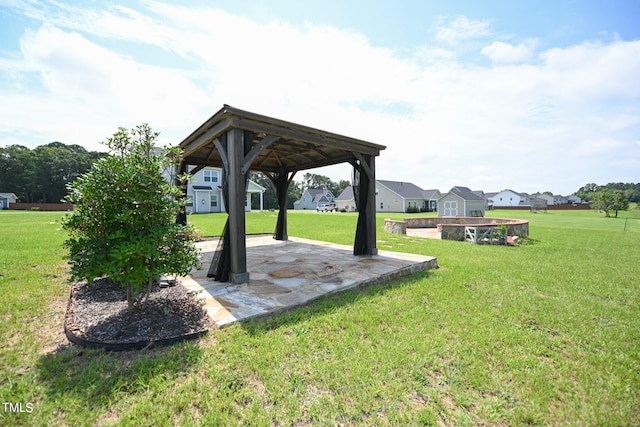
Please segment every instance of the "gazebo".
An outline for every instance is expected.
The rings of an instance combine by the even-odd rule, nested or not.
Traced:
[[[278,240],[287,240],[287,221],[286,196],[289,184],[298,171],[347,162],[354,167],[354,193],[359,213],[357,223],[353,254],[358,255],[376,255],[375,158],[385,146],[238,109],[225,105],[179,144],[183,152],[179,172],[194,173],[207,166],[221,167],[223,172],[221,182],[228,218],[221,240],[221,246],[211,264],[208,275],[218,281],[237,283],[249,282],[246,259],[245,218],[245,193],[249,170],[263,172],[274,184],[279,205],[279,212],[274,237]],[[186,212],[178,216],[178,222],[186,224]]]

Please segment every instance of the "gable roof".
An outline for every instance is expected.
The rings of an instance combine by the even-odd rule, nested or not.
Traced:
[[[484,198],[475,193],[467,187],[459,186],[455,186],[448,192],[458,196],[464,200],[477,200],[484,201]]]
[[[376,180],[376,182],[384,186],[393,192],[399,195],[404,198],[424,199],[423,190],[417,186],[412,183],[407,182],[403,182],[383,180]]]
[[[333,197],[332,193],[329,190],[325,189],[312,189],[310,188],[306,190],[312,198],[312,202],[316,203],[328,195],[332,195],[330,196]]]
[[[436,189],[431,189],[427,190],[422,190],[423,198],[427,200],[437,199],[442,196],[441,195],[440,191]]]
[[[505,192],[510,192],[516,195],[521,196],[522,194],[517,192],[510,189],[505,189],[501,191],[497,193],[497,194]]]
[[[334,199],[337,200],[343,200],[345,201],[354,199],[354,195],[353,188],[352,186],[347,186],[340,194],[339,196]]]

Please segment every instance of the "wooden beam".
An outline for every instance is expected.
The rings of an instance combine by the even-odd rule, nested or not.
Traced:
[[[221,134],[230,126],[231,121],[227,119],[216,124],[211,128],[207,130],[199,136],[193,140],[189,142],[183,147],[181,142],[181,147],[183,151],[182,156],[186,158],[203,147],[210,142],[213,138],[217,138]]]
[[[197,165],[195,168],[190,171],[189,170],[189,174],[194,175],[198,172],[208,166],[204,165]]]
[[[254,146],[244,159],[243,163],[242,170],[244,176],[250,169],[252,163],[263,150],[268,146],[274,142],[280,139],[280,137],[272,135],[268,135],[259,142],[259,143]]]
[[[272,124],[254,121],[241,118],[235,118],[233,122],[235,126],[247,130],[251,130],[257,132],[264,132],[269,134],[278,135],[286,139],[290,139],[308,142],[324,146],[328,146],[348,151],[356,151],[365,154],[378,155],[382,146],[379,146],[359,140],[347,137],[341,138],[339,135],[331,136],[327,133],[321,134],[323,132],[318,130],[312,131],[306,131],[293,129]]]
[[[212,141],[220,154],[221,159],[224,167],[227,170],[229,170],[229,164],[228,155],[219,139],[217,138]]]

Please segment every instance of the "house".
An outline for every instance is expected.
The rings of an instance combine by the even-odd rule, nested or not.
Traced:
[[[438,200],[438,207],[437,209],[439,217],[460,217],[464,216],[475,217],[483,217],[485,212],[485,198],[472,191],[468,187],[456,186]]]
[[[506,207],[521,206],[525,206],[529,205],[529,200],[526,196],[516,192],[512,190],[507,189],[499,192],[492,196],[489,202],[493,207]]]
[[[12,203],[16,203],[17,201],[17,196],[13,193],[0,193],[0,210],[5,209],[9,209],[9,204]]]
[[[306,189],[302,195],[300,200],[294,202],[294,210],[316,210],[320,204],[333,203],[334,201],[334,197],[330,190],[323,189]]]
[[[423,196],[425,201],[423,210],[429,212],[433,212],[437,211],[437,207],[438,201],[442,196],[442,194],[439,190],[435,189],[431,189],[427,190],[423,190]]]
[[[534,199],[541,199],[546,201],[546,202],[545,206],[549,206],[554,205],[555,200],[554,196],[547,193],[535,193],[532,195]],[[540,204],[540,202],[537,203]]]
[[[579,204],[582,203],[582,199],[578,196],[574,194],[567,197],[569,203],[575,204]]]
[[[202,213],[225,212],[224,201],[222,195],[221,180],[222,168],[206,167],[194,173],[188,183],[187,192],[187,211],[191,213]],[[253,181],[249,180],[247,187],[245,206],[245,211],[251,211],[251,194],[256,193],[260,193],[260,210],[263,210],[263,194],[266,189]]]
[[[567,197],[560,195],[554,195],[554,204],[558,205],[567,204],[569,203],[568,197]]]
[[[339,196],[335,198],[336,206],[338,210],[350,212],[356,211],[356,207],[354,194],[352,186],[348,186],[343,190]]]
[[[376,212],[407,212],[408,208],[427,209],[427,200],[425,197],[424,190],[414,184],[407,182],[380,180],[376,180]]]

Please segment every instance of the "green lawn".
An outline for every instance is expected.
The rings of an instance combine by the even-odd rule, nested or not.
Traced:
[[[238,425],[456,425],[640,425],[640,417],[640,241],[640,210],[629,210],[616,219],[591,211],[552,211],[535,214],[519,211],[488,212],[492,216],[530,219],[530,241],[519,247],[481,246],[387,234],[382,231],[383,217],[404,218],[407,214],[381,214],[378,218],[378,248],[436,256],[442,268],[359,291],[336,295],[273,317],[213,331],[199,342],[140,352],[113,353],[75,348],[54,348],[61,331],[68,290],[58,213],[0,212],[0,399],[32,409],[18,414],[0,406],[0,425]],[[352,244],[356,219],[355,214],[290,212],[289,235]],[[272,233],[277,213],[248,213],[248,233]],[[205,235],[219,235],[226,215],[214,214],[189,217]]]

